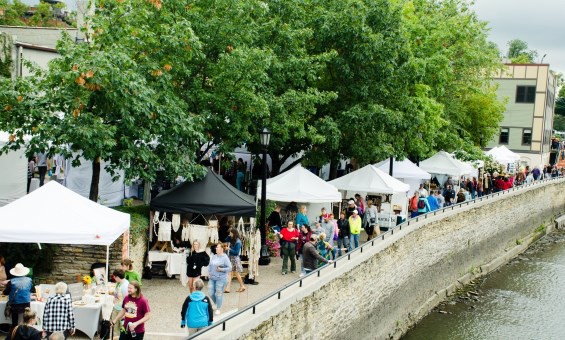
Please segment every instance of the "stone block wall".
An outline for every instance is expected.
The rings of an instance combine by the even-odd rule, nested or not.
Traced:
[[[51,282],[64,281],[68,283],[76,282],[77,275],[82,276],[89,274],[91,265],[97,262],[106,263],[106,246],[78,245],[59,245],[58,249],[54,255],[53,268],[50,275],[42,275],[42,282]],[[134,260],[134,269],[142,274],[143,265],[142,265],[146,248],[146,238],[140,238],[134,245],[130,242],[130,258]],[[114,269],[121,268],[123,234],[110,246],[109,261],[110,265],[109,267],[110,275]]]
[[[398,338],[436,305],[463,283],[476,276],[484,275],[517,254],[516,248],[525,249],[524,241],[534,240],[533,234],[544,232],[540,225],[551,226],[555,217],[565,212],[565,180],[539,184],[511,192],[434,216],[412,222],[401,230],[365,247],[362,253],[358,251],[351,254],[351,260],[338,261],[336,267],[328,266],[322,271],[320,277],[308,277],[304,282],[281,294],[282,298],[269,300],[256,307],[256,314],[246,313],[228,322],[224,332],[218,326],[205,336],[227,339],[263,339],[275,336],[279,339],[318,339],[322,338],[377,339]]]

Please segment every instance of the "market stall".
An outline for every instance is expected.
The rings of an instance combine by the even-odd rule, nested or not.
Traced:
[[[267,180],[267,199],[278,203],[285,202],[295,202],[299,205],[305,204],[308,208],[308,216],[309,220],[313,220],[319,215],[321,207],[326,207],[329,212],[332,202],[341,202],[341,195],[335,187],[322,179],[303,167],[300,164],[287,171]],[[258,194],[257,198],[261,200],[261,185],[257,190]]]
[[[352,197],[357,193],[375,200],[375,204],[379,210],[379,223],[381,227],[389,228],[395,226],[397,219],[394,210],[400,210],[400,215],[406,218],[407,210],[407,194],[410,188],[409,185],[398,180],[372,165],[368,165],[339,178],[328,182],[339,189],[345,199]]]
[[[150,229],[150,242],[154,247],[149,251],[147,265],[151,266],[156,260],[165,261],[167,276],[186,273],[183,250],[172,244],[173,235],[180,235],[181,241],[187,243],[197,240],[203,245],[218,243],[218,216],[235,216],[254,217],[256,213],[255,198],[238,190],[212,171],[208,171],[202,180],[182,183],[169,190],[161,192],[158,196],[151,200],[150,206],[153,222]],[[245,245],[248,245],[243,252],[249,252],[256,233],[254,223],[244,225],[242,223],[237,225]],[[191,219],[184,222],[180,215],[190,215]]]
[[[0,209],[0,242],[13,243],[27,243],[76,244],[97,245],[106,246],[106,276],[108,278],[109,246],[125,232],[129,230],[130,222],[130,215],[111,209],[87,199],[77,194],[54,181],[50,181],[35,191],[5,206]],[[92,338],[97,328],[102,305],[93,301],[80,306],[75,306],[78,328]],[[42,302],[34,302],[31,306],[42,312]]]
[[[440,151],[433,156],[419,163],[419,167],[431,174],[436,176],[442,186],[450,175],[457,183],[460,177],[465,175],[469,176],[473,175],[473,168],[466,165],[462,162],[456,159],[448,153],[444,151]]]
[[[400,161],[393,159],[393,171],[392,176],[400,181],[409,185],[410,187],[409,192],[411,193],[417,190],[420,184],[431,179],[431,174],[421,169],[415,164],[408,159]],[[389,175],[390,163],[390,158],[373,165]]]
[[[514,173],[517,169],[516,165],[520,160],[520,155],[509,150],[506,146],[502,145],[503,146],[497,146],[486,152],[487,155],[492,156],[493,159],[499,163],[505,165],[510,173]]]

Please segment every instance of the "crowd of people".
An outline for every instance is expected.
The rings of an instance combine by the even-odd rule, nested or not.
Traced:
[[[456,186],[454,181],[451,176],[441,185],[435,177],[431,183],[427,183],[428,190],[422,183],[409,199],[408,207],[411,218],[439,209],[494,193],[510,189],[514,187],[532,183],[539,180],[557,177],[565,175],[565,169],[559,169],[555,166],[551,167],[547,166],[541,170],[537,167],[531,169],[527,166],[518,171],[516,174],[500,173],[496,171],[484,174],[480,177],[465,178],[463,177],[459,179],[459,187],[458,191],[455,190]]]
[[[282,220],[279,206],[276,207],[267,220],[272,231],[279,235],[283,261],[281,274],[285,275],[289,273],[295,273],[297,269],[296,261],[300,260],[302,276],[353,249],[359,247],[361,230],[365,230],[368,240],[380,234],[380,227],[378,221],[379,213],[377,208],[372,200],[366,201],[360,194],[356,194],[354,198],[349,199],[347,207],[341,211],[337,219],[323,207],[319,216],[312,223],[308,218],[306,205],[301,206],[294,219],[288,219],[286,226],[282,227]],[[316,248],[316,254],[311,250]]]
[[[0,256],[0,270],[4,275],[0,278],[3,286],[3,294],[8,296],[7,303],[4,313],[6,317],[11,318],[11,326],[5,339],[12,340],[37,340],[46,338],[50,340],[60,340],[65,339],[75,334],[76,326],[72,300],[66,283],[60,282],[55,284],[53,295],[49,296],[45,302],[41,330],[36,327],[38,319],[36,314],[31,308],[32,294],[36,292],[32,280],[29,276],[30,269],[19,263],[9,270],[9,277],[5,271],[4,258]],[[144,324],[151,317],[148,300],[141,294],[141,286],[139,273],[132,270],[132,261],[125,258],[122,262],[122,268],[114,270],[113,275],[116,282],[116,287],[114,291],[114,310],[111,324],[118,324],[117,331],[120,335],[120,340],[131,339],[143,339],[145,331]]]

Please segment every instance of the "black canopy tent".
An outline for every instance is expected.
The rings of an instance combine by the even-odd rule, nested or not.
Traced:
[[[151,200],[150,209],[154,211],[173,213],[197,213],[205,215],[214,215],[255,216],[256,212],[256,205],[254,197],[246,194],[236,189],[214,172],[209,170],[206,175],[201,181],[193,182],[185,182],[176,186],[169,190],[160,193],[158,196]]]

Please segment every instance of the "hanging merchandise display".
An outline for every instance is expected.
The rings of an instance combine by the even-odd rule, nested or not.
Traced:
[[[172,219],[172,227],[174,232],[176,232],[179,230],[181,221],[181,217],[180,214],[173,214]]]
[[[171,222],[166,219],[166,214],[163,214],[163,217],[159,223],[158,237],[158,241],[164,241],[166,242],[171,241]]]

